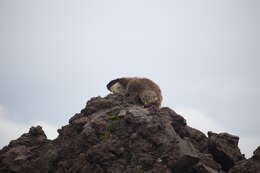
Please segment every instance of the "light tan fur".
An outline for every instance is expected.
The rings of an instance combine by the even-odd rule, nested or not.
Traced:
[[[162,100],[161,91],[158,85],[151,80],[146,78],[129,77],[127,78],[120,78],[110,81],[107,87],[111,92],[124,95],[134,95],[138,97],[145,106],[155,105],[159,107],[160,107]]]
[[[125,95],[126,94],[126,90],[127,89],[123,88],[123,86],[118,82],[116,83],[112,86],[110,87],[112,88],[110,88],[113,93],[115,93]]]

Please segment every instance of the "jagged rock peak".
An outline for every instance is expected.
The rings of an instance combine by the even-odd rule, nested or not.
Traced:
[[[225,133],[217,134],[209,131],[209,138],[204,134],[198,130],[188,126],[184,117],[167,107],[158,108],[156,107],[143,107],[138,100],[134,100],[115,94],[111,94],[105,97],[97,97],[90,99],[87,103],[85,108],[70,118],[69,123],[58,130],[59,136],[54,140],[48,140],[40,126],[30,128],[29,133],[24,134],[16,140],[11,141],[9,145],[0,150],[0,173],[26,173],[30,172],[37,173],[83,173],[87,172],[96,173],[120,173],[124,172],[129,173],[143,172],[148,173],[223,173],[233,173],[238,170],[242,173],[247,173],[240,168],[250,168],[252,173],[259,172],[259,148],[255,151],[254,156],[250,159],[245,159],[237,146],[239,138],[235,136]]]

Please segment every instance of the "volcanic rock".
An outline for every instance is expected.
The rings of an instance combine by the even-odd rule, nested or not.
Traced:
[[[227,133],[223,133],[217,134],[212,132],[208,132],[209,140],[209,146],[208,144],[209,151],[213,156],[216,161],[222,165],[223,170],[227,171],[232,167],[233,167],[236,162],[240,160],[245,159],[244,156],[245,155],[242,155],[238,146],[239,137]]]
[[[259,173],[260,171],[260,146],[254,151],[254,155],[251,158],[247,160],[243,160],[239,162],[238,161],[234,167],[230,169],[228,173]]]
[[[8,146],[4,147],[0,152],[0,173],[10,173],[19,172],[23,173],[32,172],[32,170],[36,173],[47,172],[48,168],[48,160],[50,159],[52,151],[54,151],[54,147],[51,141],[47,140],[46,136],[41,127],[37,126],[38,127],[31,127],[28,133],[23,134],[21,137],[16,140],[11,141]]]
[[[210,132],[208,137],[200,131],[188,126],[184,117],[167,107],[158,108],[153,106],[145,108],[137,101],[115,94],[111,94],[105,97],[97,97],[90,99],[87,103],[85,108],[70,118],[69,123],[58,130],[59,136],[54,140],[48,140],[40,126],[33,127],[26,133],[16,140],[11,141],[9,145],[0,150],[0,173],[84,173],[88,172],[95,173],[198,173],[228,173],[233,173],[239,170],[239,173],[247,173],[242,168],[249,168],[259,172],[259,149],[256,150],[254,156],[250,159],[246,160],[241,154],[237,145],[239,138],[225,133],[217,134]]]

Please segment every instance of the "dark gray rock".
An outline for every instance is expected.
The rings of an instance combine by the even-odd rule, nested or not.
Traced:
[[[260,150],[260,146],[254,151],[254,155],[249,159],[243,160],[239,162],[238,161],[234,167],[230,169],[228,173],[259,173],[260,171],[260,156],[259,158]]]
[[[16,172],[23,173],[34,172],[36,173],[47,172],[48,168],[48,161],[51,157],[52,153],[55,149],[51,141],[47,140],[45,134],[40,126],[35,127],[31,127],[28,133],[23,134],[21,137],[16,140],[11,141],[8,146],[4,147],[0,152],[0,173],[12,173]]]
[[[9,145],[0,150],[0,173],[83,173],[87,172],[96,173],[134,173],[138,172],[149,173],[224,173],[228,169],[233,173],[240,169],[259,170],[259,149],[256,150],[254,156],[250,159],[239,162],[243,157],[237,147],[238,138],[227,134],[220,134],[210,133],[208,138],[200,131],[188,126],[185,119],[169,108],[164,107],[160,109],[153,106],[144,108],[139,102],[127,97],[111,94],[103,98],[101,97],[96,97],[87,102],[86,107],[69,119],[69,123],[58,130],[59,136],[53,141],[47,140],[46,136],[40,126],[31,128],[28,133],[24,134],[16,140],[11,141]],[[231,168],[234,164],[235,168]]]
[[[224,171],[228,171],[229,169],[235,165],[235,163],[241,160],[245,159],[244,156],[245,155],[242,155],[238,146],[239,137],[226,133],[221,133],[217,134],[212,132],[208,132],[209,139],[209,143],[208,147],[209,151],[213,156],[215,161],[216,161],[221,164],[222,168]]]

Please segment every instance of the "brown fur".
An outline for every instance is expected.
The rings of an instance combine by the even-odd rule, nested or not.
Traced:
[[[135,95],[139,97],[139,98],[145,106],[155,105],[159,107],[160,107],[162,100],[161,90],[160,89],[158,85],[151,80],[146,78],[129,77],[127,78],[120,78],[110,81],[107,85],[107,89],[115,93],[117,93],[125,95]],[[114,87],[120,87],[120,90],[116,90],[118,89]]]

